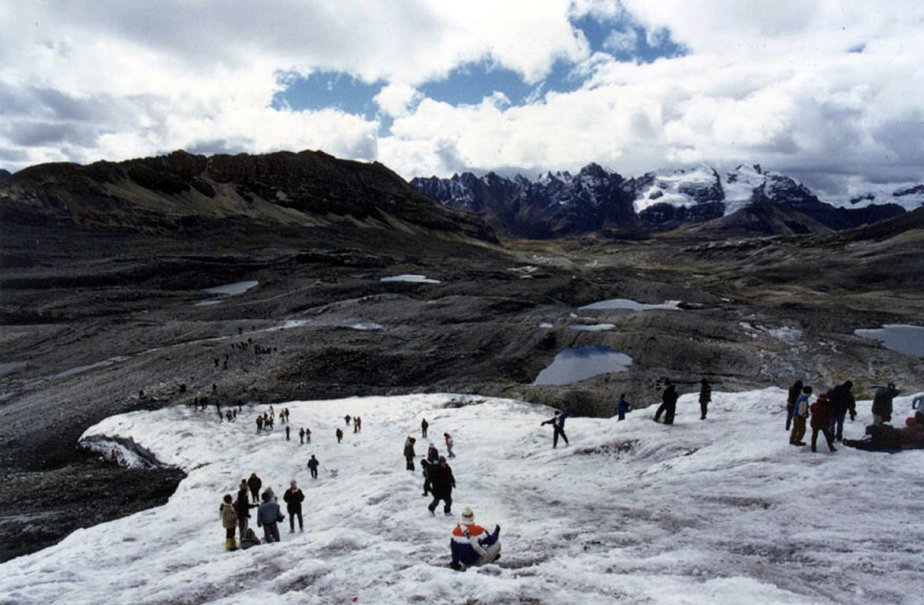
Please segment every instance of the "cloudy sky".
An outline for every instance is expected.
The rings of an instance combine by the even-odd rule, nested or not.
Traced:
[[[181,148],[201,153],[320,149],[341,157],[383,162],[407,178],[472,170],[535,175],[544,170],[575,170],[592,161],[630,177],[654,169],[709,163],[720,168],[748,162],[785,172],[832,196],[878,185],[924,181],[924,8],[921,1],[703,0],[306,0],[250,1],[0,0],[0,167],[13,171],[39,162],[115,160],[158,154]]]

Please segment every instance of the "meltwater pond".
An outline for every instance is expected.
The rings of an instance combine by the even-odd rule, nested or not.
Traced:
[[[632,363],[632,358],[622,353],[617,352],[605,347],[592,346],[567,349],[558,353],[552,363],[540,372],[533,384],[538,385],[563,385],[576,383],[597,375],[626,371]]]
[[[908,355],[919,357],[924,357],[924,327],[920,326],[900,324],[888,324],[879,329],[857,329],[854,333],[859,336],[880,341],[884,347]]]

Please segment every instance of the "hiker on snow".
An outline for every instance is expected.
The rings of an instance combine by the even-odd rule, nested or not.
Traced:
[[[816,445],[819,432],[823,433],[831,453],[837,451],[833,444],[833,437],[830,431],[830,427],[834,416],[834,408],[828,398],[827,393],[821,393],[816,400],[811,406],[811,425],[812,429],[811,450],[815,453],[817,450]]]
[[[706,420],[708,405],[711,401],[711,394],[712,390],[709,382],[705,377],[701,379],[701,387],[699,396],[699,400],[701,411],[701,420]]]
[[[453,447],[454,443],[453,439],[449,433],[444,433],[444,439],[447,450],[448,458],[454,458],[455,456],[453,452]]]
[[[630,404],[626,401],[625,397],[625,393],[621,393],[619,398],[616,409],[617,415],[617,422],[625,419],[625,415],[631,410]]]
[[[275,502],[272,490],[268,489],[262,495],[262,503],[258,510],[258,527],[263,527],[264,531],[264,541],[268,543],[273,542],[280,542],[280,537],[277,523],[283,521],[284,517],[281,513],[279,505]]]
[[[809,397],[813,391],[812,387],[805,386],[795,400],[792,415],[792,430],[790,436],[790,445],[805,446],[806,444],[803,440],[806,432],[806,420],[810,413],[809,402]]]
[[[834,414],[831,426],[829,429],[836,441],[843,441],[843,427],[846,416],[849,410],[851,421],[854,421],[856,417],[856,404],[854,396],[850,391],[853,385],[852,381],[848,380],[846,382],[833,388],[828,394],[829,401],[833,407]]]
[[[246,482],[249,487],[251,495],[251,499],[255,504],[258,500],[260,487],[262,486],[262,482],[260,478],[259,478],[254,471]]]
[[[335,432],[336,439],[338,444],[341,443],[343,436],[343,431],[338,427]]]
[[[428,448],[427,455],[427,461],[431,463],[437,462],[439,458],[439,454],[437,449],[435,445],[431,443]]]
[[[427,438],[427,432],[429,425],[429,424],[426,419],[427,418],[423,418],[421,422],[421,426],[422,438]]]
[[[791,426],[797,399],[798,399],[802,392],[803,386],[803,381],[798,378],[789,389],[787,400],[787,415],[785,425],[785,430],[789,431]]]
[[[452,556],[451,567],[456,570],[461,570],[471,566],[481,566],[495,561],[500,557],[501,545],[499,540],[500,526],[496,525],[493,533],[489,534],[482,526],[475,524],[473,512],[470,507],[464,507],[461,517],[461,521],[453,530],[450,544]]]
[[[420,463],[424,479],[423,488],[423,496],[429,495],[431,488],[429,477],[429,468],[431,464],[427,459],[423,458],[420,461]]]
[[[416,456],[414,449],[414,445],[416,441],[412,436],[408,436],[405,442],[403,452],[406,462],[406,469],[413,472],[415,469],[414,464],[414,460]]]
[[[225,549],[229,551],[236,550],[235,535],[235,531],[238,519],[232,500],[232,495],[226,494],[219,509],[219,515],[226,533],[225,538]]]
[[[554,417],[542,422],[539,426],[550,424],[553,426],[553,448],[557,448],[557,446],[559,435],[563,439],[566,445],[569,443],[564,431],[565,420],[571,414],[568,412],[562,413],[556,410]]]
[[[252,528],[248,528],[245,533],[241,539],[240,548],[246,550],[253,546],[258,545],[261,543],[259,539],[256,535]]]
[[[895,384],[890,382],[886,387],[879,387],[875,393],[872,406],[873,422],[874,425],[880,425],[884,422],[890,422],[893,410],[893,400],[900,392],[895,386]]]
[[[234,503],[236,512],[238,517],[238,523],[240,535],[243,536],[248,526],[248,521],[250,516],[249,509],[250,507],[248,497],[249,489],[246,480],[242,480],[239,487],[237,498]]]
[[[294,533],[295,519],[297,517],[300,532],[303,532],[302,502],[305,500],[304,494],[293,479],[290,484],[290,488],[284,493],[283,499],[286,503],[290,522],[290,533]]]
[[[445,457],[440,456],[437,464],[431,465],[428,470],[428,476],[430,480],[433,499],[428,508],[431,514],[435,514],[435,510],[440,500],[444,500],[444,514],[448,515],[451,514],[451,508],[452,500],[451,496],[452,490],[456,485],[452,470]]]
[[[307,466],[313,479],[317,479],[318,475],[318,469],[319,463],[314,454],[312,454],[308,462],[307,461]]]
[[[664,424],[672,425],[674,420],[676,409],[676,404],[679,396],[673,383],[667,380],[667,386],[662,394],[662,402],[657,411],[654,418],[655,422],[659,422],[662,412],[665,415]]]

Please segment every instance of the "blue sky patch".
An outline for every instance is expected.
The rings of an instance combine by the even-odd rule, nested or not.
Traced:
[[[290,73],[280,73],[277,79],[287,87],[274,95],[271,106],[278,110],[288,107],[294,110],[316,110],[328,108],[336,108],[351,114],[372,118],[378,109],[372,98],[382,89],[382,82],[368,84],[346,73],[324,71],[313,73],[306,77]]]
[[[571,21],[573,27],[583,32],[593,52],[605,52],[620,61],[632,61],[640,63],[650,63],[661,58],[673,58],[687,55],[687,49],[672,40],[668,30],[658,31],[652,38],[652,44],[648,39],[648,32],[642,27],[629,20],[620,20],[603,22],[587,15]]]

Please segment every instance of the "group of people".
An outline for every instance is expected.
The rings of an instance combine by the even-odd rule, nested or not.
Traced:
[[[352,421],[353,432],[357,433],[361,432],[361,418],[358,416],[352,416],[348,414],[344,416],[345,423],[348,428],[350,427]]]
[[[240,482],[236,500],[229,494],[225,495],[219,509],[219,513],[225,532],[225,548],[230,551],[237,550],[235,531],[239,532],[241,539],[241,548],[246,549],[261,543],[253,529],[249,527],[250,510],[257,507],[257,525],[264,529],[264,542],[280,542],[278,524],[285,520],[272,487],[267,487],[261,494],[262,480],[253,472],[249,478]],[[298,520],[299,532],[304,530],[302,511],[303,493],[294,479],[283,497],[290,520],[290,533],[295,532],[295,521]]]

